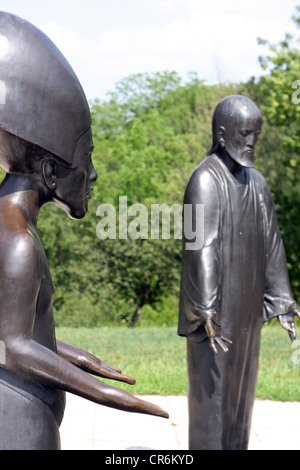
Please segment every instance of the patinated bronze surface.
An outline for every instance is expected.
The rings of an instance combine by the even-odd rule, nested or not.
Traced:
[[[186,188],[184,203],[193,205],[194,221],[204,226],[204,245],[198,250],[187,250],[184,240],[178,334],[187,337],[188,372],[189,434],[189,449],[230,450],[247,449],[256,388],[261,330],[263,323],[277,317],[292,339],[295,339],[294,316],[300,314],[291,292],[284,249],[276,220],[271,194],[265,180],[254,168],[254,147],[262,127],[262,116],[255,104],[246,97],[235,95],[224,98],[217,106],[213,116],[213,143],[208,156],[192,173]],[[196,221],[196,204],[204,204],[204,219]]]
[[[104,384],[89,374],[133,384],[135,380],[122,374],[120,370],[101,361],[88,353],[56,340],[52,304],[54,290],[46,257],[38,235],[36,226],[39,213],[44,204],[51,202],[62,208],[71,218],[80,219],[86,215],[93,184],[98,178],[91,157],[93,146],[89,106],[76,76],[68,63],[50,40],[38,29],[16,16],[0,12],[0,166],[8,173],[0,188],[0,339],[1,343],[0,386],[0,449],[60,449],[59,426],[63,417],[66,391],[103,405],[126,411],[169,417],[163,410],[115,387]]]

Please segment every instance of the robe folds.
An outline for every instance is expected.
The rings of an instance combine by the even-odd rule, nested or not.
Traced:
[[[193,172],[186,188],[184,204],[193,204],[193,220],[196,230],[204,229],[203,245],[196,250],[186,249],[186,239],[183,246],[178,335],[187,337],[189,432],[189,449],[226,450],[247,449],[256,390],[261,330],[263,323],[281,314],[285,314],[295,308],[296,304],[290,289],[285,253],[277,222],[270,191],[263,177],[254,169],[244,168],[244,182],[240,183],[217,155],[211,154]],[[211,351],[204,326],[204,319],[212,318],[221,334],[232,341],[227,354],[220,351],[217,356]],[[204,216],[197,220],[196,204],[203,204]]]
[[[0,407],[1,411],[0,428],[0,450],[60,450],[61,448],[59,429],[63,418],[65,406],[65,392],[60,390],[43,386],[41,384],[27,380],[18,376],[11,372],[0,368]]]

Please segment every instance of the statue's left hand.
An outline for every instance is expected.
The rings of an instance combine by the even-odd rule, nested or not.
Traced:
[[[87,352],[83,352],[80,359],[80,365],[79,363],[80,368],[91,374],[104,378],[115,380],[133,385],[136,383],[135,379],[126,375],[122,374],[121,370],[111,365],[104,362],[91,354]]]
[[[90,374],[104,378],[115,380],[133,385],[136,383],[135,379],[126,375],[122,374],[120,369],[106,363],[99,359],[93,355],[74,346],[63,342],[57,339],[57,350],[58,354],[81,369]]]
[[[290,312],[290,313],[282,315],[278,315],[278,320],[283,329],[287,330],[290,337],[291,341],[295,340],[296,336],[296,330],[295,325],[294,318],[296,315],[299,319],[300,317],[300,313],[299,311],[296,307],[295,309]]]

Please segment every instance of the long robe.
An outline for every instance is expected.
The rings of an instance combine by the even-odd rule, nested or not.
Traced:
[[[291,292],[287,270],[285,252],[277,223],[270,191],[263,177],[254,169],[244,169],[245,183],[240,183],[217,155],[211,154],[193,172],[186,188],[184,204],[193,204],[193,220],[196,224],[196,230],[204,229],[204,245],[196,250],[187,250],[184,239],[180,300],[178,334],[187,337],[189,429],[189,448],[215,450],[236,449],[247,449],[256,390],[261,328],[263,323],[279,315],[288,313],[296,304]],[[214,320],[222,334],[233,342],[227,354],[221,351],[216,356],[210,348],[203,322],[209,318]],[[196,220],[196,204],[204,204],[204,216]]]

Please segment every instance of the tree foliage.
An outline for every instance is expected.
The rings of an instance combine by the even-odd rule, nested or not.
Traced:
[[[265,73],[256,84],[254,95],[262,110],[265,118],[264,131],[260,140],[261,164],[273,193],[277,211],[278,220],[286,247],[290,276],[294,294],[299,300],[300,274],[300,243],[299,228],[300,214],[299,210],[300,190],[300,74],[300,52],[299,48],[300,40],[286,33],[285,38],[276,45],[263,41],[269,45],[269,55],[259,58]],[[299,26],[300,16],[300,9],[298,6],[294,20]]]
[[[100,169],[101,189],[98,200],[112,203],[117,208],[120,196],[127,196],[128,205],[140,203],[146,207],[150,218],[152,204],[166,204],[169,208],[176,204],[182,205],[184,187],[191,171],[199,161],[199,156],[205,157],[210,141],[210,115],[214,105],[215,94],[209,87],[205,87],[195,76],[191,76],[189,82],[183,85],[179,76],[174,72],[131,76],[119,83],[109,101],[102,103],[98,101],[92,104],[95,142],[95,158]],[[108,281],[131,307],[133,314],[131,320],[122,312],[121,319],[133,326],[144,306],[150,303],[156,310],[165,299],[178,294],[180,274],[181,239],[175,239],[171,231],[169,239],[151,239],[150,229],[147,239],[103,240],[103,248],[107,253]],[[174,319],[177,314],[174,308]]]
[[[150,218],[152,205],[181,206],[186,182],[193,168],[206,156],[211,137],[211,115],[216,102],[228,93],[240,91],[235,86],[208,87],[193,74],[185,84],[176,72],[166,73],[136,75],[126,78],[116,85],[116,89],[106,101],[95,100],[91,105],[95,149],[93,157],[99,178],[95,185],[88,215],[81,221],[70,221],[63,212],[51,205],[43,209],[39,222],[41,236],[49,261],[56,291],[54,303],[58,324],[91,326],[108,323],[134,325],[142,310],[146,312],[139,321],[150,323],[152,317],[156,324],[176,323],[182,240],[174,237],[173,228],[175,220],[171,214],[171,228],[169,238],[163,238],[161,224],[159,228],[159,238],[151,239]],[[135,204],[142,204],[149,213],[149,237],[118,239],[118,220],[119,198],[125,196],[129,207]],[[97,207],[102,204],[111,204],[116,210],[117,235],[115,239],[100,239],[95,235],[98,222]],[[136,219],[128,216],[128,224]]]
[[[285,242],[292,286],[295,296],[298,297],[300,248],[299,232],[300,168],[299,144],[300,130],[299,126],[300,106],[295,100],[298,96],[295,82],[300,79],[299,51],[297,40],[288,35],[277,45],[269,44],[270,55],[259,59],[265,72],[259,80],[251,80],[247,83],[209,86],[192,73],[185,83],[176,72],[134,75],[123,79],[105,101],[95,100],[91,104],[95,148],[93,158],[99,176],[86,218],[80,221],[69,220],[65,214],[51,204],[43,209],[39,223],[40,234],[48,257],[56,291],[55,298],[56,319],[59,325],[74,326],[96,326],[110,323],[132,325],[138,320],[140,324],[170,325],[177,322],[178,297],[181,263],[181,240],[174,237],[171,230],[170,238],[163,238],[161,231],[159,238],[143,237],[136,223],[137,238],[118,238],[120,197],[126,197],[128,207],[141,203],[150,216],[152,204],[181,205],[186,184],[191,172],[206,156],[211,143],[211,118],[213,110],[220,99],[234,93],[247,95],[257,103],[263,113],[264,121],[263,131],[257,146],[257,168],[266,177],[274,196],[279,223]],[[99,239],[95,231],[101,218],[97,214],[97,207],[103,204],[109,204],[116,209],[116,238]],[[128,223],[137,221],[137,211],[135,217],[128,216]]]

